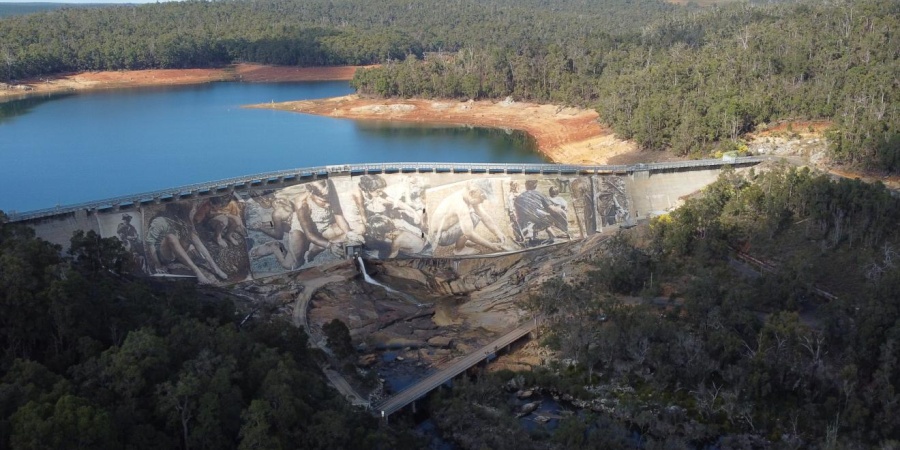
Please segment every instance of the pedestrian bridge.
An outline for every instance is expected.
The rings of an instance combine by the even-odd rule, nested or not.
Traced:
[[[524,323],[477,350],[456,359],[447,364],[439,370],[429,375],[411,386],[388,398],[374,406],[373,412],[386,420],[391,415],[426,395],[439,386],[447,382],[472,367],[487,359],[496,355],[497,351],[506,347],[536,330],[538,323],[538,318]]]
[[[82,230],[120,239],[133,257],[135,272],[149,276],[192,277],[203,283],[227,284],[303,269],[358,255],[371,259],[484,257],[520,251],[584,238],[611,229],[626,227],[679,206],[683,197],[713,182],[724,166],[743,168],[759,163],[762,158],[748,157],[727,159],[628,165],[585,166],[542,164],[395,163],[325,166],[265,173],[10,215],[10,220],[31,225],[39,237],[66,247],[73,232]]]

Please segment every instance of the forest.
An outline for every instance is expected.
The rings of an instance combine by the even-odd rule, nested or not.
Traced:
[[[609,124],[622,137],[635,140],[644,149],[670,151],[680,155],[707,155],[712,149],[731,150],[741,147],[739,137],[766,124],[787,120],[825,119],[835,123],[829,134],[833,161],[891,172],[900,171],[900,82],[900,46],[895,31],[900,28],[900,10],[897,2],[879,0],[858,2],[798,3],[759,6],[738,4],[693,12],[683,10],[658,18],[634,32],[620,34],[597,31],[576,36],[560,36],[543,44],[495,45],[488,47],[464,47],[450,57],[411,58],[357,73],[353,85],[361,92],[379,96],[420,97],[497,98],[581,105],[598,109],[602,121]]]
[[[92,232],[75,234],[69,253],[61,256],[59,247],[35,238],[30,227],[8,223],[0,212],[0,385],[0,449],[138,449],[419,448],[416,439],[406,432],[379,428],[375,417],[351,407],[329,387],[316,362],[323,357],[307,347],[307,335],[283,317],[253,308],[222,292],[201,291],[192,283],[160,284],[128,277],[127,253],[117,239],[102,239]],[[250,320],[244,320],[252,309],[259,310]]]
[[[747,175],[728,174],[679,209],[610,240],[596,256],[596,270],[580,284],[548,284],[527,303],[554,324],[543,343],[575,363],[520,374],[504,372],[464,382],[432,399],[432,414],[443,431],[469,430],[493,448],[852,448],[895,448],[900,444],[899,293],[900,201],[881,185],[851,180],[834,181],[806,170],[781,168]],[[843,0],[831,2],[740,3],[700,9],[647,0],[388,0],[382,1],[194,0],[185,2],[64,9],[0,18],[0,80],[7,82],[71,71],[222,66],[237,61],[293,65],[382,64],[358,73],[352,84],[365,96],[527,100],[597,108],[606,124],[646,149],[692,156],[740,147],[742,134],[781,120],[825,119],[834,123],[828,134],[834,161],[887,172],[900,172],[900,43],[900,3],[890,0]],[[244,324],[248,306],[229,295],[184,284],[162,284],[130,278],[122,245],[90,233],[76,235],[67,254],[0,215],[0,448],[421,448],[422,442],[401,427],[379,428],[374,419],[351,408],[327,387],[303,332],[279,316],[260,313]],[[605,399],[618,405],[615,414],[585,414],[566,419],[554,435],[498,432],[515,429],[502,390],[510,383],[543,386],[571,399],[597,396],[584,386],[606,385]],[[745,251],[779,268],[769,273],[734,260]],[[625,306],[621,296],[656,299],[656,305]]]
[[[758,174],[727,174],[676,211],[610,239],[596,256],[593,271],[579,282],[549,281],[529,301],[530,309],[544,314],[551,323],[541,343],[559,352],[559,362],[524,372],[499,371],[435,396],[432,415],[449,434],[487,443],[490,448],[525,449],[629,448],[664,449],[716,448],[845,449],[895,448],[900,441],[898,360],[900,268],[896,258],[900,237],[894,225],[900,218],[900,202],[881,186],[852,181],[835,182],[807,171],[784,168]],[[573,404],[587,403],[593,411],[564,418],[555,432],[517,432],[520,426],[513,418],[518,407],[510,404],[510,387],[542,391]],[[776,264],[778,271],[749,270],[734,260],[737,248]],[[819,295],[817,287],[838,295],[832,300]],[[645,299],[637,305],[623,302],[628,297]]]
[[[361,93],[380,96],[503,99],[567,104],[595,108],[620,136],[635,140],[645,149],[700,156],[718,150],[740,148],[739,138],[745,133],[775,121],[821,119],[835,123],[829,133],[833,161],[891,173],[900,171],[900,113],[897,106],[900,66],[900,45],[897,41],[900,7],[892,0],[845,0],[826,3],[807,1],[726,4],[712,8],[682,7],[654,0],[570,0],[550,2],[543,0],[392,0],[381,2],[339,1],[235,0],[231,1],[195,1],[93,8],[72,8],[0,19],[0,82],[73,71],[220,66],[239,61],[287,65],[383,64],[378,68],[359,72],[352,85]]]
[[[429,401],[429,413],[443,436],[464,448],[638,448],[642,449],[739,448],[892,448],[900,442],[900,371],[898,365],[900,266],[898,262],[900,203],[883,185],[816,175],[811,170],[782,167],[740,174],[730,170],[679,209],[611,237],[592,253],[591,271],[575,282],[549,281],[521,305],[547,318],[540,344],[557,353],[550,363],[525,372],[500,371],[457,380],[452,390],[438,390]],[[35,237],[30,227],[8,222],[0,212],[0,426],[0,449],[70,448],[423,448],[423,438],[414,434],[409,420],[395,420],[390,427],[379,426],[375,418],[351,407],[328,387],[317,365],[326,355],[307,346],[308,336],[282,315],[215,288],[131,278],[129,254],[117,239],[77,231],[67,252]],[[574,404],[600,405],[561,419],[557,430],[523,432],[509,401],[509,386],[539,390]],[[332,350],[351,365],[358,358],[345,325],[336,320],[324,327]],[[774,270],[748,265],[735,256],[749,252]]]

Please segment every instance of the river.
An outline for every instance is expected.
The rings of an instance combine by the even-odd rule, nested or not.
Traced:
[[[115,90],[29,98],[0,104],[0,210],[21,212],[263,172],[323,165],[374,162],[543,162],[532,140],[524,133],[478,128],[396,124],[385,122],[360,122],[263,109],[243,109],[240,105],[342,96],[353,92],[347,81],[330,82],[280,83],[265,84],[228,82],[189,86]]]

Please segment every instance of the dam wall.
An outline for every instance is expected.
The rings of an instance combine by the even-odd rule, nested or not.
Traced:
[[[629,225],[679,206],[685,197],[714,181],[725,164],[746,167],[760,162],[755,158],[740,158],[729,161],[713,160],[626,166],[411,164],[332,166],[257,175],[15,215],[10,219],[32,226],[40,238],[68,247],[70,237],[75,230],[94,231],[103,237],[117,237],[133,256],[135,272],[146,276],[193,277],[202,283],[229,284],[315,266],[358,254],[368,259],[481,257],[511,253],[581,239]]]

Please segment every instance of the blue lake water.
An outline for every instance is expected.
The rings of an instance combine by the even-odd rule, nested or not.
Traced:
[[[84,94],[29,98],[0,104],[0,210],[20,212],[257,173],[322,165],[373,162],[542,162],[531,139],[523,133],[489,129],[350,121],[272,110],[243,109],[240,105],[337,96],[353,92],[346,81],[272,84],[216,83],[197,86],[103,91]]]

